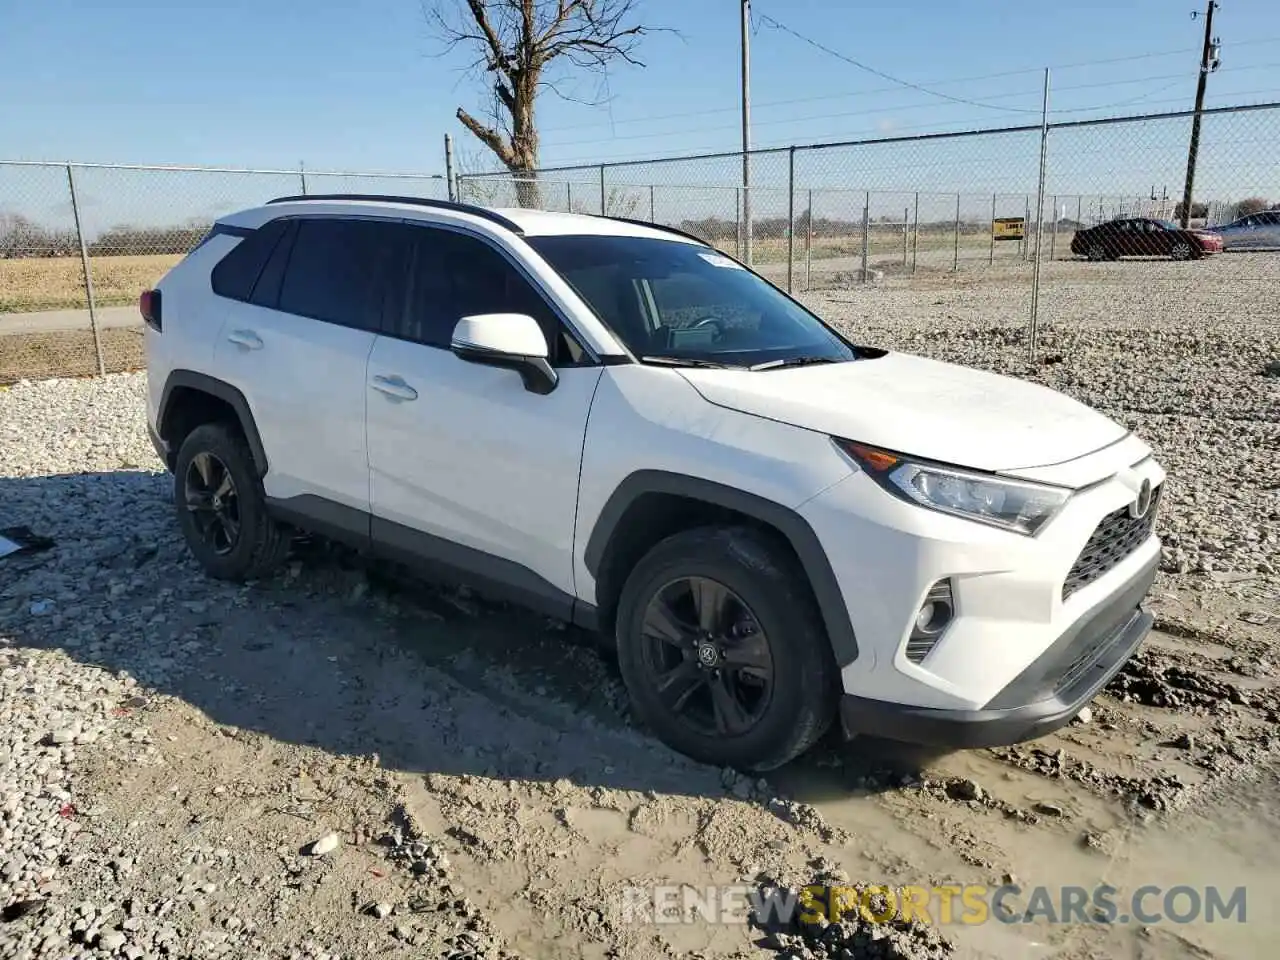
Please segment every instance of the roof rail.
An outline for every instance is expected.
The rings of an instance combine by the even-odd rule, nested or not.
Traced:
[[[345,201],[390,202],[421,206],[430,208],[451,210],[472,215],[497,224],[519,235],[524,233],[523,228],[508,218],[485,207],[462,203],[418,197],[368,194],[307,194],[278,197],[266,202],[269,204],[308,201]]]
[[[703,246],[713,246],[710,242],[703,238],[683,230],[665,225],[639,219],[598,214],[595,216],[637,226],[641,226],[660,231],[671,233],[694,241]]]

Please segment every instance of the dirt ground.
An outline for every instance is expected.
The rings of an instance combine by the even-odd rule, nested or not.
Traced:
[[[0,259],[0,313],[15,313],[66,308],[85,308],[87,300],[82,263],[79,255],[65,257]],[[141,291],[152,285],[181,258],[172,254],[147,254],[143,255],[97,256],[89,258],[96,303],[103,306],[135,303]]]
[[[0,384],[11,384],[23,379],[43,379],[53,377],[91,376],[98,373],[97,354],[92,330],[80,330],[0,335]],[[143,329],[140,325],[136,327],[109,327],[98,331],[106,372],[110,373],[139,369],[145,365]]]
[[[241,587],[211,582],[192,566],[173,523],[170,482],[146,449],[139,375],[13,388],[0,436],[0,520],[25,523],[57,541],[47,552],[0,560],[0,748],[0,930],[0,957],[267,958],[466,957],[610,958],[838,957],[1095,960],[1243,960],[1274,955],[1280,847],[1280,585],[1267,558],[1280,515],[1273,451],[1280,442],[1276,384],[1255,372],[1276,341],[1273,315],[1249,312],[1246,334],[1119,327],[1115,341],[1047,330],[1048,374],[1072,394],[1098,390],[1108,411],[1143,420],[1174,487],[1160,532],[1191,560],[1167,562],[1149,599],[1157,631],[1085,714],[1058,733],[1015,747],[941,753],[834,736],[764,780],[704,767],[667,750],[632,723],[615,666],[593,637],[452,588],[426,585],[318,542],[299,541],[289,566],[273,579]],[[939,910],[909,925],[837,924],[800,934],[738,923],[656,923],[634,911],[633,888],[743,884],[755,891],[813,883],[1019,887],[984,923],[943,923]],[[951,311],[1005,310],[1008,289],[969,285],[920,298],[907,290],[830,296],[893,329],[904,348],[971,359],[970,317],[938,330]],[[1113,885],[1121,916],[1052,922],[1039,897]],[[1206,897],[1246,892],[1247,916],[1175,922],[1190,896]],[[1089,365],[1106,360],[1138,393],[1123,396]],[[984,337],[1022,356],[1020,338],[988,326]],[[1133,897],[1151,887],[1144,906],[1164,917],[1130,916]],[[919,333],[905,334],[912,311],[924,317]],[[1231,437],[1253,446],[1228,459]],[[1162,898],[1183,884],[1183,902]]]

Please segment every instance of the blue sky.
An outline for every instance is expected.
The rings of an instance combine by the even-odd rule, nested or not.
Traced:
[[[440,57],[418,0],[220,0],[216,2],[40,0],[0,0],[0,52],[9,91],[0,101],[0,158],[206,164],[436,171],[441,165],[441,135],[450,130],[465,154],[477,149],[453,118],[455,107],[484,108],[477,80],[463,75],[464,54]],[[1102,112],[1178,109],[1191,105],[1201,26],[1188,15],[1199,0],[1081,0],[1072,4],[1001,0],[901,0],[863,4],[813,0],[756,0],[757,27],[753,39],[754,138],[761,145],[1025,122],[1039,109],[1041,66],[1052,65],[1056,117],[1092,116],[1082,108],[1133,101]],[[736,0],[640,0],[644,21],[681,32],[647,37],[639,52],[646,68],[619,66],[608,73],[609,107],[595,108],[545,97],[540,109],[544,164],[728,149],[738,146],[738,33]],[[1209,103],[1280,99],[1280,5],[1273,0],[1225,0],[1215,16],[1223,44],[1223,68],[1211,78]],[[963,99],[981,100],[1004,110],[958,104],[886,83],[765,24],[767,16],[878,69]],[[1159,53],[1141,60],[1068,66]]]
[[[252,167],[441,172],[444,132],[453,133],[462,164],[493,163],[453,117],[457,105],[482,113],[487,99],[462,50],[443,56],[418,0],[163,0],[0,0],[0,59],[8,82],[0,106],[0,158]],[[1189,16],[1201,0],[1078,0],[1072,4],[1006,0],[753,1],[753,144],[765,146],[1038,123],[1043,67],[1052,67],[1052,116],[1056,121],[1190,108],[1203,26]],[[545,166],[738,149],[739,44],[737,0],[638,0],[642,22],[676,31],[648,35],[637,52],[647,67],[615,66],[607,75],[608,106],[593,107],[544,95],[538,108]],[[923,191],[921,219],[950,217],[959,191],[965,218],[987,217],[995,191],[999,216],[1022,214],[1038,168],[1038,133],[797,154],[797,183],[822,191],[821,201],[834,216],[857,216],[864,188],[874,190],[872,216],[898,216]],[[1180,191],[1188,123],[1182,120],[1054,133],[1049,157],[1049,194],[1139,194]],[[78,175],[86,227],[92,236],[116,223],[208,217],[298,188],[294,177],[248,178],[87,170]],[[1280,4],[1273,0],[1223,0],[1214,21],[1222,43],[1222,68],[1210,78],[1208,106],[1280,100]],[[1275,165],[1280,111],[1206,119],[1198,194],[1230,199],[1254,193],[1280,198]],[[649,182],[663,185],[655,206],[659,219],[734,214],[734,189],[739,172],[739,160],[729,159],[610,171],[646,214]],[[0,167],[0,212],[18,210],[50,224],[68,220],[64,171]],[[786,155],[755,160],[755,210],[764,217],[785,211]],[[439,188],[412,182],[315,180],[310,189],[416,192]],[[819,49],[770,21],[883,72],[953,99],[889,82]],[[599,195],[597,173],[551,175],[570,182],[575,204]],[[583,96],[601,89],[596,78],[561,85]]]

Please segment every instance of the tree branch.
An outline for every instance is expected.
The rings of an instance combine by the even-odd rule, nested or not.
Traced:
[[[458,108],[456,115],[457,119],[474,135],[492,151],[504,165],[511,166],[515,159],[511,145],[498,131],[485,125],[473,117],[464,108]]]
[[[459,107],[457,119],[510,170],[528,171],[537,167],[539,138],[535,120],[536,96],[544,87],[563,99],[599,105],[606,97],[587,100],[568,95],[557,84],[567,79],[557,66],[600,73],[616,60],[643,66],[634,54],[642,37],[652,31],[634,20],[638,0],[419,0],[429,6],[428,15],[450,50],[463,45],[477,55],[470,68],[497,75],[484,83],[489,88],[492,117],[488,125]],[[456,14],[447,18],[445,9]]]
[[[500,69],[507,61],[507,55],[498,36],[489,19],[486,7],[485,0],[467,0],[468,7],[476,24],[489,48],[490,69]]]

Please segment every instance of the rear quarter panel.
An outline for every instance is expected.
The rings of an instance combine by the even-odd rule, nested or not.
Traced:
[[[210,374],[214,349],[228,302],[213,294],[210,279],[211,269],[241,241],[239,237],[218,234],[193,251],[165,274],[155,287],[161,291],[163,333],[145,326],[144,343],[147,364],[149,424],[155,426],[166,380],[172,370],[186,368]]]

